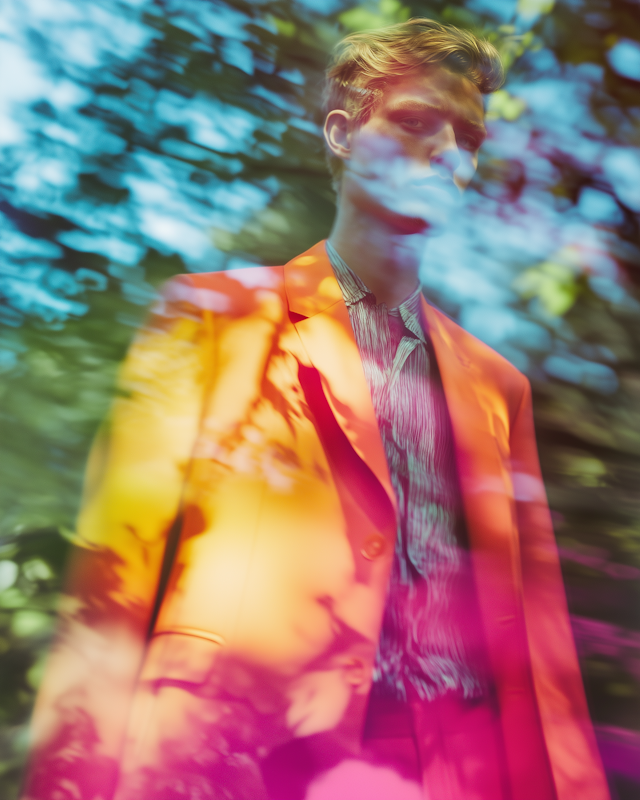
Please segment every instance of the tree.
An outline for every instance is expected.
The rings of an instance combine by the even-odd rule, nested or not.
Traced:
[[[425,289],[442,307],[528,373],[534,383],[539,444],[592,711],[606,748],[637,725],[640,675],[638,579],[640,575],[640,512],[637,495],[640,412],[638,266],[640,53],[640,25],[635,4],[616,0],[487,2],[363,3],[286,0],[67,0],[46,4],[14,0],[6,5],[4,73],[21,73],[21,86],[6,91],[1,144],[0,235],[6,257],[0,269],[2,479],[0,483],[0,648],[4,652],[0,699],[4,749],[1,766],[6,792],[14,793],[24,749],[25,725],[52,628],[53,613],[90,439],[107,408],[118,363],[159,284],[176,272],[221,269],[247,262],[282,263],[328,233],[335,203],[324,161],[318,109],[322,73],[330,47],[343,33],[423,15],[483,31],[497,42],[510,68],[507,85],[488,100],[489,137],[467,205],[466,222],[451,229],[424,256]],[[633,767],[612,774],[621,796],[632,791]]]

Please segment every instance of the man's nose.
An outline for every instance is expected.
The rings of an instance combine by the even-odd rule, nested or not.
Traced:
[[[453,179],[455,171],[461,164],[461,158],[454,131],[451,123],[446,123],[440,129],[431,139],[429,143],[430,149],[429,158],[431,169],[443,178]]]

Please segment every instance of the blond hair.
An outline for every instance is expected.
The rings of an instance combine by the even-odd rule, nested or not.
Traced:
[[[352,117],[356,128],[364,124],[380,102],[389,79],[402,76],[420,67],[439,64],[450,70],[464,75],[473,82],[481,93],[488,94],[499,88],[504,80],[504,70],[497,50],[491,43],[478,37],[471,32],[424,18],[416,18],[377,30],[360,32],[349,35],[337,44],[325,75],[323,106],[325,115],[336,109],[347,111]],[[342,175],[343,161],[327,150],[327,160],[335,185]]]

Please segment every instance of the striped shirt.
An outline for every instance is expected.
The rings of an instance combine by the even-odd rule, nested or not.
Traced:
[[[346,303],[363,365],[387,459],[391,481],[397,497],[399,514],[395,552],[374,672],[373,695],[405,700],[411,695],[410,685],[422,699],[431,699],[451,691],[470,698],[484,693],[478,665],[479,645],[469,555],[465,547],[461,505],[449,416],[422,314],[420,286],[395,310],[377,303],[374,296],[327,241],[327,252]]]

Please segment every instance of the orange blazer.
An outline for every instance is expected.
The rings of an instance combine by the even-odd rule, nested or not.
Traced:
[[[168,753],[214,752],[217,766],[242,753],[255,800],[265,795],[258,778],[260,760],[291,739],[323,732],[357,755],[394,549],[396,502],[366,380],[345,305],[322,242],[284,266],[180,276],[170,281],[157,308],[133,345],[121,371],[120,393],[90,455],[75,554],[61,608],[61,623],[33,716],[33,753],[22,797],[43,800],[64,780],[83,800],[140,797],[140,775],[170,769]],[[529,382],[511,364],[425,302],[424,307],[450,413],[481,617],[497,690],[512,800],[606,800],[609,796],[585,701],[535,443]]]

